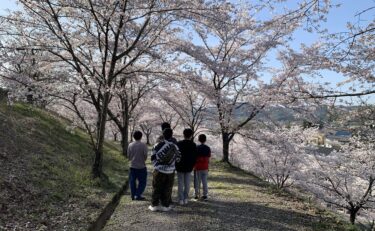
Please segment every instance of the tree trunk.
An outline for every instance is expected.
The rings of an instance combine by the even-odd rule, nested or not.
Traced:
[[[146,144],[149,145],[150,145],[150,133],[146,133]]]
[[[222,161],[228,163],[229,163],[229,145],[230,143],[229,134],[225,132],[222,132],[222,136],[223,150],[223,156]]]
[[[129,143],[129,117],[130,119],[129,111],[128,102],[126,97],[122,98],[121,97],[122,109],[122,125],[124,125],[120,128],[121,132],[121,136],[122,152],[125,158],[126,157],[127,159],[127,151]]]
[[[129,125],[131,129],[130,132],[130,134],[134,134],[136,124],[135,126],[135,122],[133,122],[131,126]],[[131,135],[130,138],[130,142],[133,142],[133,135]]]
[[[26,99],[27,99],[27,103],[29,104],[33,104],[34,101],[33,96],[32,94],[27,94]]]
[[[125,121],[128,119],[124,119],[124,126],[121,131],[122,138],[121,142],[122,146],[122,152],[125,157],[127,157],[127,151],[129,143],[129,126],[128,122]]]
[[[102,173],[103,148],[105,135],[105,131],[107,118],[109,99],[110,97],[109,93],[105,93],[104,96],[102,107],[100,107],[99,116],[97,123],[97,140],[94,152],[95,152],[95,157],[93,166],[92,170],[93,176],[94,178],[98,178],[101,177]]]
[[[356,218],[357,214],[357,213],[359,210],[359,208],[353,208],[349,210],[350,214],[350,220],[351,224],[353,224],[354,226]]]
[[[102,174],[102,157],[103,155],[102,150],[97,149],[99,148],[95,148],[94,153],[95,151],[95,157],[92,171],[93,177],[94,178],[100,178]]]

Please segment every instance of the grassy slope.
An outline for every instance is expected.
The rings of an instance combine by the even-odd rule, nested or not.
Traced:
[[[277,189],[271,184],[239,168],[230,166],[219,161],[216,161],[211,172],[211,177],[221,179],[210,181],[211,187],[215,188],[217,192],[225,197],[229,197],[234,196],[243,200],[249,200],[256,203],[263,204],[266,208],[270,208],[282,211],[286,211],[288,215],[293,214],[297,214],[308,217],[307,221],[304,225],[310,229],[318,231],[356,231],[360,230],[358,226],[353,226],[338,215],[306,199],[303,199],[301,195],[294,195],[286,191],[281,191]],[[242,184],[240,180],[245,180],[249,182],[246,184]],[[282,220],[288,220],[284,217],[280,216]],[[232,180],[236,178],[238,181]]]
[[[33,230],[86,230],[88,224],[95,219],[103,206],[110,200],[112,196],[126,180],[127,172],[127,163],[121,155],[119,147],[112,143],[106,143],[103,168],[107,177],[101,180],[92,181],[90,174],[93,157],[89,142],[88,136],[79,130],[70,131],[65,128],[69,125],[64,121],[46,112],[27,105],[19,104],[10,107],[0,102],[0,229]]]

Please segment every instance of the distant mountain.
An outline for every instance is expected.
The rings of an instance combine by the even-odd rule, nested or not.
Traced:
[[[289,108],[282,105],[276,105],[274,106],[267,107],[260,112],[256,117],[257,120],[264,121],[273,121],[281,123],[301,122],[305,120],[315,123],[328,122],[332,116],[330,110],[328,106],[324,105],[319,106],[313,109],[309,108],[297,107],[293,108]],[[253,106],[248,103],[239,103],[234,110],[234,115],[239,120],[242,118],[247,118],[250,114],[254,108]],[[339,106],[335,108],[336,112],[345,113],[356,108],[353,106],[349,107]],[[211,107],[206,109],[206,112],[209,114],[216,115],[217,107]]]

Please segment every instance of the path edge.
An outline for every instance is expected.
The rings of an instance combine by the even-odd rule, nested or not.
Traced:
[[[113,196],[111,201],[107,204],[101,213],[93,223],[89,226],[88,231],[99,231],[103,229],[110,218],[114,212],[120,201],[121,197],[125,194],[128,189],[129,183],[127,179],[125,183],[118,192]]]

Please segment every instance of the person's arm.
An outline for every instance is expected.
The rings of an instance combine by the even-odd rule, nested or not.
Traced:
[[[196,144],[194,142],[194,146],[192,154],[193,154],[193,158],[194,164],[196,163],[198,155],[198,149]]]
[[[181,153],[179,149],[178,145],[174,144],[176,147],[176,158],[175,159],[178,164],[181,160]]]
[[[157,144],[153,146],[151,153],[151,158],[150,156],[152,162],[153,161],[156,159],[156,156],[158,144]]]
[[[198,154],[198,147],[194,142],[194,150],[195,158],[197,158]]]
[[[155,161],[160,162],[164,155],[163,156],[163,151],[165,151],[164,148],[165,150],[164,144],[165,146],[165,142],[164,142],[157,144],[153,150],[153,153],[151,161],[152,160],[157,160]]]

